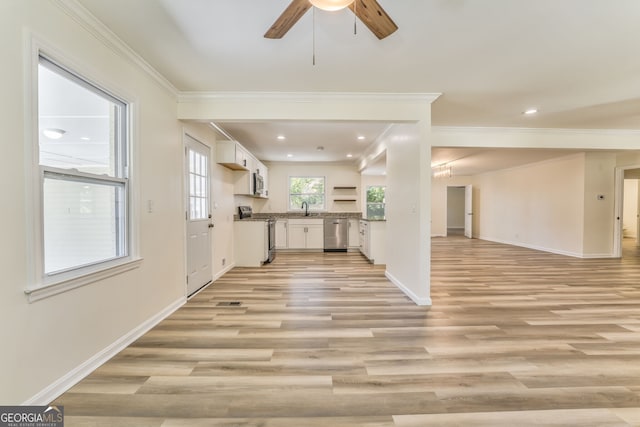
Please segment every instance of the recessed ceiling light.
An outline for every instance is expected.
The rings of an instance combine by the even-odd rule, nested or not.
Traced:
[[[288,154],[287,155],[288,158],[292,158],[293,156],[294,155],[290,153]]]
[[[84,141],[90,141],[90,138],[88,137],[81,137],[80,139]]]
[[[359,140],[364,140],[365,138],[366,137],[361,135],[356,138]]]
[[[531,108],[526,110],[522,113],[525,115],[533,115],[537,113],[538,113],[538,109],[534,108]]]
[[[47,138],[56,140],[61,138],[66,132],[65,130],[54,128],[48,128],[43,130],[43,133]]]
[[[347,158],[352,158],[353,156],[353,155],[349,153],[349,154],[346,155]]]
[[[287,138],[283,135],[278,135],[277,138],[279,140],[284,140]]]

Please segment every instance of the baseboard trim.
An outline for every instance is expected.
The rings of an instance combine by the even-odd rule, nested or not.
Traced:
[[[203,286],[195,292],[187,297],[188,300],[194,299],[193,298],[213,284],[214,282],[220,278],[229,271],[235,267],[235,263],[231,263],[231,264],[220,271],[214,276],[210,282]]]
[[[485,236],[479,236],[478,239],[503,244],[520,247],[545,252],[576,258],[586,259],[609,258],[615,258],[613,254],[588,254],[559,250],[556,249],[527,244],[526,243],[509,241],[487,237]]]
[[[158,313],[145,321],[141,324],[69,372],[24,402],[22,405],[47,405],[72,387],[133,342],[151,329],[187,302],[184,295],[166,307]]]
[[[427,297],[428,298],[419,297],[407,287],[387,270],[384,275],[397,287],[411,299],[415,303],[420,306],[431,306],[432,302],[431,298]]]
[[[235,262],[234,262],[232,263],[231,263],[223,269],[217,273],[216,274],[213,278],[212,282],[214,282],[220,278],[225,274],[231,270],[235,267]]]

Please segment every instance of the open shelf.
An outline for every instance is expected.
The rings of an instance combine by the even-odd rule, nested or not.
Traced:
[[[355,202],[358,200],[354,199],[334,199],[334,202]]]
[[[333,186],[334,190],[354,190],[358,187],[354,186]]]

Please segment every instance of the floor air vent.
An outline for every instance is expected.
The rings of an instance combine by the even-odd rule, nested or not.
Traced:
[[[237,301],[228,301],[226,302],[220,302],[216,305],[219,306],[241,306],[241,302]]]

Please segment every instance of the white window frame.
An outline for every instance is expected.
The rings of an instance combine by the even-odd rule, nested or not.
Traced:
[[[137,198],[131,181],[135,181],[133,174],[134,118],[135,106],[130,97],[123,96],[109,85],[100,83],[83,65],[32,35],[26,48],[28,52],[25,63],[26,75],[30,76],[25,83],[26,104],[25,119],[25,152],[27,180],[27,197],[26,209],[30,218],[28,227],[27,248],[30,254],[28,281],[25,291],[30,303],[131,270],[140,266],[142,261],[138,251],[138,210],[134,202]],[[124,178],[102,176],[96,181],[94,175],[67,169],[59,169],[48,166],[40,166],[39,157],[38,82],[38,66],[42,57],[74,76],[89,87],[102,91],[126,106],[125,118],[126,122],[121,136],[125,139],[124,146],[125,152],[117,153],[126,162]],[[126,255],[45,275],[44,266],[44,242],[43,189],[44,179],[47,174],[54,176],[66,176],[72,179],[102,182],[107,185],[124,186],[126,211],[124,223],[124,232],[127,247]]]
[[[323,199],[323,209],[313,209],[309,206],[309,212],[323,212],[327,210],[327,181],[326,176],[308,175],[290,175],[287,180],[287,196],[288,212],[299,212],[304,211],[301,207],[295,208],[291,208],[291,178],[319,178],[323,180],[324,193],[322,193]],[[302,194],[313,194],[311,193],[299,193]]]
[[[372,204],[378,205],[382,205],[384,210],[384,215],[383,220],[386,219],[386,201],[384,202],[369,202],[368,199],[368,194],[370,189],[376,187],[383,187],[385,190],[385,201],[386,199],[386,185],[369,185],[366,187],[365,198],[365,211],[367,214],[367,218],[369,218],[368,213],[369,215],[369,205]]]

